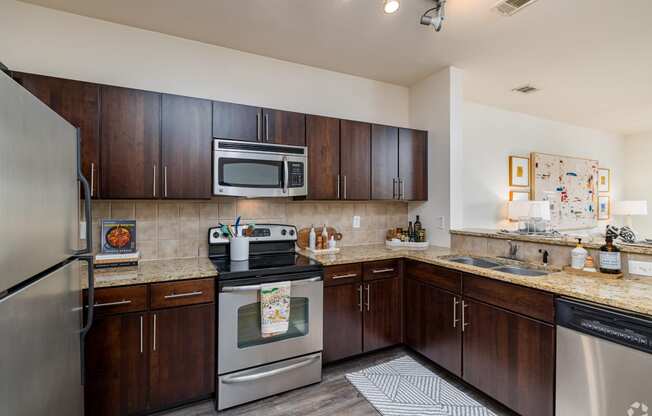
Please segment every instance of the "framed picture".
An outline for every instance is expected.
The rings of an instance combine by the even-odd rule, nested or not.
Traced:
[[[526,157],[510,156],[509,159],[509,186],[516,187],[530,187],[530,159]]]
[[[598,191],[601,193],[606,193],[610,192],[610,169],[604,168],[599,168],[598,171]]]
[[[599,196],[598,201],[599,199],[598,206],[598,219],[601,220],[609,220],[610,218],[610,197],[608,196]]]
[[[530,192],[528,191],[510,191],[509,198],[510,201],[518,201],[523,200],[527,201],[530,200]]]

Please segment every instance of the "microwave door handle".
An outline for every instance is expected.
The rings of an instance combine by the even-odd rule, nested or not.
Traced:
[[[283,183],[283,192],[284,194],[288,193],[289,170],[289,169],[287,157],[284,156],[283,159],[284,174]]]

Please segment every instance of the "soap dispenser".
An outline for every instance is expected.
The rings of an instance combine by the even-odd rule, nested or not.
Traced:
[[[582,239],[578,239],[578,243],[576,247],[571,252],[571,267],[574,269],[580,270],[584,269],[588,254],[588,251],[583,247],[582,243]]]

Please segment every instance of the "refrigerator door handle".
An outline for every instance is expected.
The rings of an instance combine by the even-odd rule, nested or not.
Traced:
[[[81,158],[81,132],[80,128],[76,128],[77,142],[77,173],[78,179],[82,185],[84,192],[84,207],[86,231],[86,247],[75,252],[76,255],[82,255],[92,253],[92,223],[91,200],[91,189],[88,181],[84,176],[82,169]],[[89,267],[90,270],[92,268],[92,264]]]
[[[94,303],[94,276],[93,261],[94,257],[91,255],[81,255],[76,257],[76,259],[87,263],[87,276],[88,280],[87,299],[88,306],[87,309],[86,324],[81,330],[80,334],[81,374],[81,384],[85,385],[85,339],[93,323]]]

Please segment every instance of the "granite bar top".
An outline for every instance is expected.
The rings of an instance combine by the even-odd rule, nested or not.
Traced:
[[[583,235],[570,231],[554,237],[548,236],[526,235],[499,232],[499,230],[474,228],[463,228],[465,229],[450,230],[450,234],[457,235],[498,239],[528,242],[573,247],[577,246],[577,239],[582,237],[582,242],[585,248],[592,249],[598,249],[605,244],[604,238],[595,236]],[[615,243],[622,252],[635,254],[652,255],[652,246],[633,245],[616,242]]]
[[[448,248],[432,247],[424,251],[390,250],[383,245],[370,245],[366,246],[343,247],[339,253],[328,255],[315,255],[305,252],[301,253],[319,261],[326,266],[333,265],[397,258],[406,258],[453,269],[497,280],[516,284],[582,300],[593,302],[648,315],[652,315],[652,278],[636,277],[628,277],[614,280],[588,277],[576,275],[556,269],[551,274],[538,277],[530,277],[520,276],[453,262],[447,260],[453,255],[462,253],[455,253]]]

